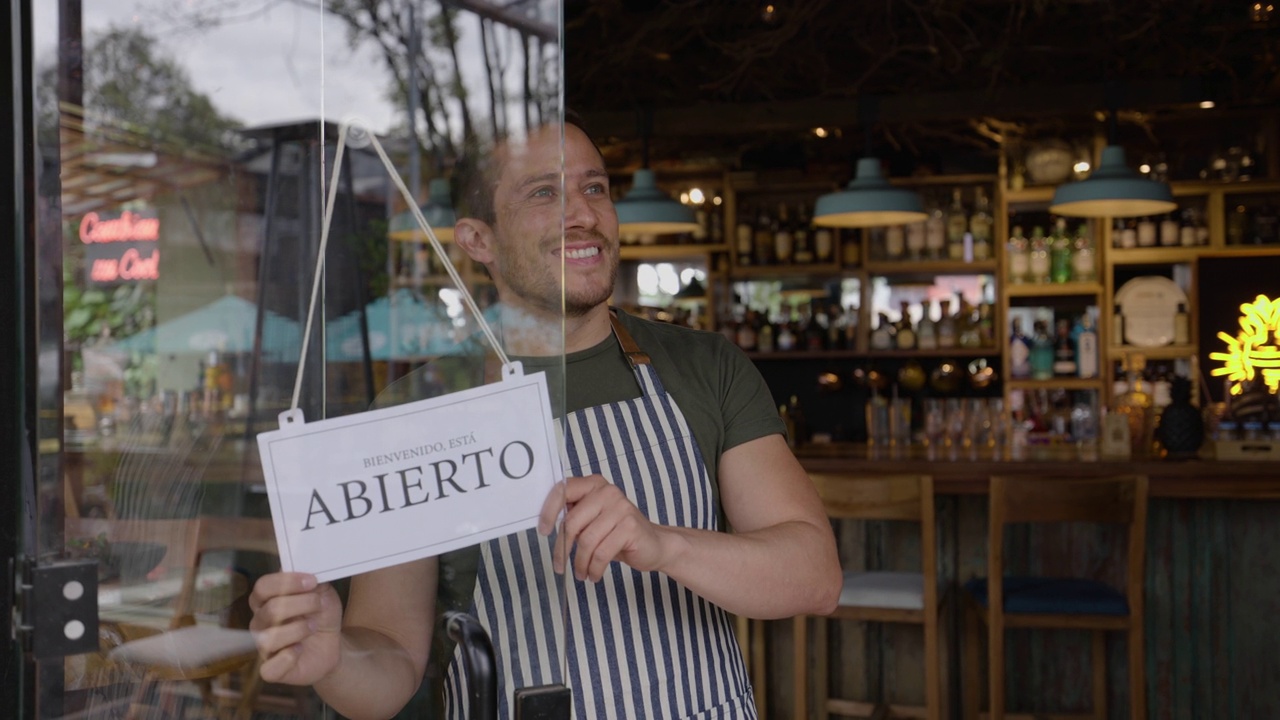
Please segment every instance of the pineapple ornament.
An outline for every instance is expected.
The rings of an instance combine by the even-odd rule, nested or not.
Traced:
[[[1157,436],[1171,458],[1186,458],[1195,457],[1204,439],[1204,423],[1200,412],[1191,402],[1191,383],[1186,377],[1177,377],[1172,381],[1171,394],[1172,402],[1161,413]]]

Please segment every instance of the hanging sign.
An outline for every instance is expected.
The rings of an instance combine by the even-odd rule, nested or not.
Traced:
[[[545,372],[524,376],[518,362],[505,366],[501,382],[422,401],[307,424],[298,409],[281,414],[281,428],[257,436],[283,570],[313,573],[323,582],[435,555],[534,527],[549,491],[563,478],[554,421],[551,414]]]

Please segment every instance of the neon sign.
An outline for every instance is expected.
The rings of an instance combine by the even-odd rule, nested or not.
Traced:
[[[124,211],[119,218],[103,219],[95,212],[88,213],[82,219],[79,230],[79,237],[84,244],[123,242],[156,242],[159,238],[160,222],[158,218],[144,217],[130,211]]]
[[[1224,376],[1233,383],[1230,388],[1231,395],[1240,395],[1243,391],[1243,383],[1253,380],[1259,376],[1273,394],[1280,390],[1280,298],[1271,299],[1259,294],[1252,303],[1245,303],[1240,306],[1242,314],[1239,320],[1240,332],[1235,338],[1223,331],[1216,335],[1227,345],[1226,352],[1214,352],[1209,354],[1210,359],[1223,362],[1223,366],[1211,370],[1211,376]]]
[[[96,212],[87,213],[79,222],[79,239],[86,247],[86,271],[89,282],[99,284],[159,280],[159,250],[160,220],[150,212],[139,213],[127,210],[116,216],[103,216]]]

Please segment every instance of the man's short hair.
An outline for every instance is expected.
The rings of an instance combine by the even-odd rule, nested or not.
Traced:
[[[456,168],[454,187],[459,189],[454,208],[458,211],[458,217],[471,217],[482,221],[492,226],[496,224],[495,194],[502,167],[496,151],[507,139],[500,137],[488,151],[476,151],[460,160]],[[577,127],[595,144],[580,115],[571,109],[565,109],[563,116],[563,124]]]

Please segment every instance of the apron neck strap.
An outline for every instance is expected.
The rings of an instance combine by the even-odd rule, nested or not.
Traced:
[[[650,359],[648,355],[640,350],[636,343],[618,318],[616,310],[610,309],[610,320],[613,332],[617,338],[626,358],[634,370],[639,365],[650,365]]]

